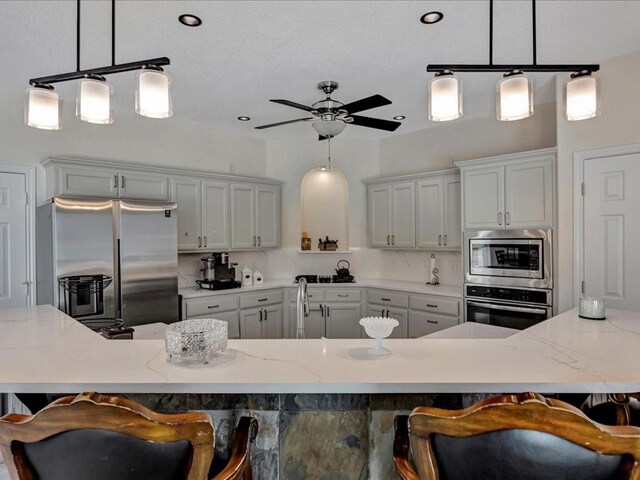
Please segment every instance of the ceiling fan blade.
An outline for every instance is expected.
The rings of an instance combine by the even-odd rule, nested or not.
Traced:
[[[312,108],[292,101],[281,99],[272,99],[269,101],[276,103],[277,103],[295,108],[307,111],[309,111],[309,112],[313,110]]]
[[[372,96],[355,101],[342,106],[339,108],[346,110],[350,114],[391,104],[392,102],[386,98],[377,94]]]
[[[312,120],[315,118],[313,117],[307,117],[305,118],[298,119],[292,120],[264,125],[253,127],[256,129],[263,129],[284,125],[303,121]]]
[[[402,124],[399,122],[386,120],[369,117],[353,115],[349,115],[354,120],[349,124],[389,131],[394,131]]]

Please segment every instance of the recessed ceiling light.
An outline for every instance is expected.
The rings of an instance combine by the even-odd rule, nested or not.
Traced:
[[[402,115],[397,115],[399,116],[394,116],[393,119],[396,120],[401,121],[399,120],[404,120],[406,117]]]
[[[428,12],[421,16],[420,21],[425,24],[433,24],[437,23],[443,19],[443,13],[438,11],[431,11],[433,12]]]
[[[202,24],[202,20],[198,17],[194,15],[190,14],[183,14],[179,16],[179,20],[183,25],[191,27],[197,27],[201,25]]]
[[[250,119],[250,117],[246,116],[240,116],[239,115],[238,120],[243,121],[249,121]]]

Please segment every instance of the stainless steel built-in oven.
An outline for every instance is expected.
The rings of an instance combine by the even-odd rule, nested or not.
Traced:
[[[474,322],[515,329],[523,330],[547,319],[552,316],[552,290],[539,289],[491,287],[478,285],[467,285],[465,293],[465,310],[466,320]]]
[[[465,258],[465,282],[476,284],[516,286],[539,288],[552,288],[552,247],[551,230],[504,230],[500,231],[481,231],[465,232],[464,254]]]

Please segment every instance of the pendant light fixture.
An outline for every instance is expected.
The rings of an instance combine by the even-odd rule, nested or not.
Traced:
[[[42,84],[35,84],[26,90],[25,113],[25,124],[30,127],[47,130],[61,130],[62,101],[59,95],[50,85]]]
[[[532,8],[532,40],[533,62],[529,64],[493,64],[493,0],[489,0],[489,64],[429,64],[426,72],[435,72],[436,77],[431,80],[429,87],[429,119],[433,121],[451,120],[462,116],[462,100],[460,100],[460,116],[443,119],[432,114],[434,91],[432,87],[439,77],[456,72],[483,72],[504,73],[504,77],[496,84],[496,118],[501,121],[510,121],[528,118],[534,114],[532,80],[522,72],[574,72],[571,79],[564,87],[565,118],[569,120],[582,120],[599,115],[599,81],[591,75],[601,67],[597,64],[537,64],[536,0],[531,0]]]
[[[435,77],[430,81],[428,95],[428,117],[430,121],[441,122],[455,120],[463,116],[462,91],[461,80],[448,70],[443,71],[436,73]]]
[[[523,119],[532,116],[534,112],[532,83],[529,77],[525,76],[522,71],[516,70],[511,72],[506,73],[496,86],[496,113],[498,121],[511,121]]]
[[[51,85],[55,83],[78,80],[76,107],[76,117],[83,121],[96,124],[113,124],[113,87],[106,82],[105,75],[139,70],[155,73],[153,77],[145,77],[143,82],[138,75],[138,87],[136,91],[136,113],[153,118],[166,118],[172,115],[171,84],[169,77],[163,72],[161,67],[171,64],[169,58],[163,57],[121,64],[115,63],[115,0],[111,0],[111,40],[112,60],[111,65],[85,70],[80,70],[80,36],[81,18],[80,14],[81,0],[76,0],[77,15],[76,22],[76,70],[72,72],[30,79],[31,88],[27,90],[25,113],[25,124],[35,128],[57,130],[61,128],[62,101]]]
[[[582,120],[592,118],[600,115],[599,94],[599,78],[593,77],[589,71],[582,71],[571,74],[571,80],[565,84],[563,93],[564,107],[564,118],[570,121]]]

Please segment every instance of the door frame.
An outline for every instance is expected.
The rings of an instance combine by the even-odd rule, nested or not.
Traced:
[[[26,179],[26,191],[28,198],[28,202],[26,211],[27,219],[26,217],[27,230],[26,234],[27,246],[27,269],[28,281],[31,282],[30,291],[29,305],[33,307],[36,303],[37,293],[36,288],[36,266],[35,261],[36,257],[35,246],[35,217],[36,195],[36,176],[35,167],[31,166],[19,165],[0,163],[0,173],[24,174]]]
[[[582,282],[584,279],[584,272],[582,260],[584,256],[584,198],[582,194],[582,185],[584,181],[584,169],[586,161],[594,159],[599,159],[618,156],[636,154],[640,154],[640,144],[629,144],[582,151],[574,152],[573,156],[574,160],[574,196],[573,200],[574,208],[574,277],[573,302],[574,308],[577,304],[577,300],[582,294]]]

